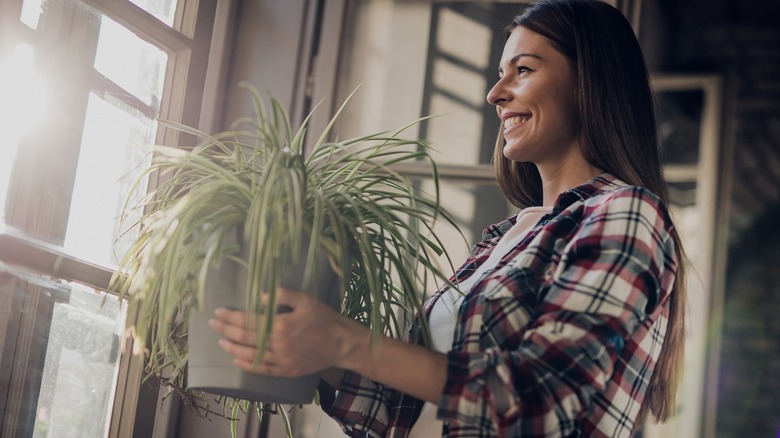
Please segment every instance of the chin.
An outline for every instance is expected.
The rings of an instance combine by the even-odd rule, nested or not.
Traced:
[[[530,156],[520,145],[514,144],[508,144],[504,146],[502,153],[508,159],[512,161],[521,162],[525,162],[532,161]]]

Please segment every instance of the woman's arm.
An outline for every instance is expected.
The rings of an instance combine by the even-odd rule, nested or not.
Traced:
[[[218,309],[210,323],[211,327],[225,337],[220,342],[221,347],[235,358],[234,363],[243,370],[260,374],[283,377],[295,377],[334,368],[351,371],[422,400],[438,403],[446,380],[447,358],[444,354],[428,350],[423,347],[386,337],[379,338],[373,346],[369,329],[357,322],[340,315],[307,293],[280,288],[277,297],[278,304],[289,306],[293,311],[276,315],[265,353],[259,363],[254,363],[257,351],[254,326],[247,323],[245,312]],[[334,387],[338,387],[339,377],[337,372],[329,371],[325,376]]]

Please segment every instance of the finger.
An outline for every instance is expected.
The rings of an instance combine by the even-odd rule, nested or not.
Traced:
[[[242,370],[249,373],[260,374],[268,376],[274,376],[281,377],[284,373],[284,368],[272,363],[268,363],[264,362],[260,363],[254,363],[252,360],[236,359],[232,362]]]
[[[243,370],[247,372],[269,376],[293,378],[312,373],[287,364],[279,363],[264,358],[262,362],[256,363],[250,360],[238,359],[234,359],[233,363]]]
[[[233,363],[244,371],[259,374],[274,376],[286,376],[290,373],[289,366],[284,366],[275,356],[270,347],[266,349],[259,362],[257,359],[257,349],[248,347],[233,343],[225,339],[219,341],[220,347],[234,358]]]
[[[213,318],[208,321],[209,326],[215,331],[231,341],[252,347],[256,345],[256,330],[245,327],[231,324],[219,319]]]
[[[236,343],[228,339],[219,339],[218,345],[227,353],[237,360],[243,361],[254,362],[257,354],[257,350],[254,346],[250,346]],[[268,356],[270,352],[266,351],[264,356]]]
[[[220,320],[227,324],[253,331],[254,331],[261,326],[262,315],[258,314],[249,314],[243,310],[234,310],[226,308],[216,308],[213,314]]]
[[[218,308],[214,310],[214,315],[221,320],[235,326],[247,327],[247,315],[245,311],[241,310],[234,310],[226,308]]]

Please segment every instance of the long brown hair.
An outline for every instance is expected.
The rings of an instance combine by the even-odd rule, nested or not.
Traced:
[[[647,69],[640,47],[632,28],[620,11],[599,0],[543,0],[529,7],[506,28],[507,36],[516,26],[522,26],[547,38],[555,48],[569,59],[575,72],[581,125],[580,146],[582,154],[589,163],[614,175],[627,183],[646,188],[658,196],[668,209],[669,199],[662,172],[654,105]],[[679,235],[675,229],[672,236],[676,244],[678,268],[670,299],[669,320],[663,345],[636,422],[640,425],[650,410],[656,421],[664,421],[673,415],[682,371],[686,307],[685,256]],[[542,181],[534,163],[512,162],[503,155],[504,138],[499,134],[493,158],[495,173],[502,192],[518,208],[542,204]]]

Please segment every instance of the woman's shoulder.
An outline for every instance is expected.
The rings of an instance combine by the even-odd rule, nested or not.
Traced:
[[[621,184],[616,184],[596,194],[588,199],[586,203],[614,207],[625,206],[637,208],[645,204],[663,207],[663,203],[660,197],[645,187],[625,183]]]
[[[629,184],[609,174],[603,174],[588,183],[571,191],[577,194],[577,199],[571,203],[566,210],[570,212],[578,211],[580,217],[584,220],[633,220],[647,222],[654,228],[662,227],[667,228],[672,227],[672,222],[668,208],[660,196],[645,187]]]
[[[658,195],[644,187],[624,183],[610,188],[585,200],[582,206],[584,222],[609,222],[620,228],[632,223],[645,227],[649,230],[665,230],[667,234],[674,226],[668,207]]]
[[[619,185],[615,185],[610,188],[599,193],[590,198],[587,203],[606,207],[611,209],[616,208],[627,208],[631,210],[639,209],[648,207],[665,211],[666,207],[660,196],[645,187],[624,183]]]
[[[604,208],[628,208],[632,209],[639,208],[644,205],[656,206],[665,210],[664,203],[658,195],[647,188],[627,183],[608,173],[605,173],[578,187],[574,188],[569,191],[579,201],[584,204],[592,206],[598,206]]]

